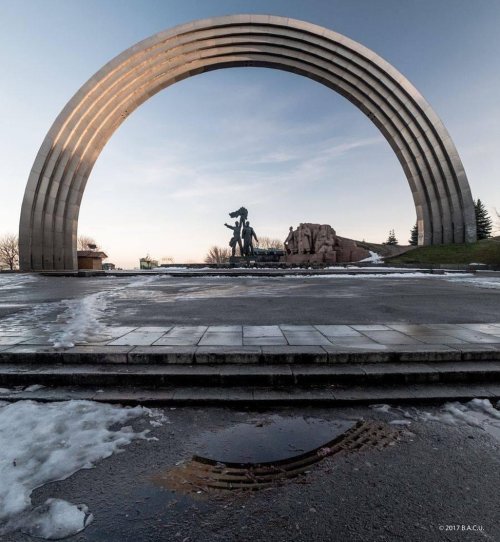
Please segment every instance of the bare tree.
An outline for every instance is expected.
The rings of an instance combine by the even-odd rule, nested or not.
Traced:
[[[170,256],[163,256],[161,259],[161,263],[164,264],[173,264],[174,262],[174,258]]]
[[[282,240],[276,238],[264,237],[259,237],[259,245],[258,243],[259,248],[266,249],[273,249],[284,250],[284,244]]]
[[[12,270],[18,267],[19,261],[19,248],[18,237],[14,234],[6,234],[0,238],[0,267],[5,266]]]
[[[101,250],[101,248],[95,240],[91,237],[90,236],[80,235],[77,240],[77,250],[82,251],[90,250],[89,249],[89,245],[91,245],[95,246],[95,250]]]
[[[229,259],[231,255],[230,249],[225,247],[212,246],[209,250],[205,258],[205,263],[212,264],[221,264],[229,262]]]

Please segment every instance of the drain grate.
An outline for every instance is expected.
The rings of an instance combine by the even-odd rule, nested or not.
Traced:
[[[225,490],[256,490],[265,488],[275,484],[279,481],[296,477],[308,471],[312,465],[319,462],[325,458],[344,453],[356,452],[371,448],[382,449],[398,440],[400,432],[384,423],[372,421],[360,421],[354,427],[332,440],[317,448],[306,453],[282,460],[265,463],[221,463],[205,457],[195,456],[188,462],[176,467],[157,477],[157,481],[171,489],[190,493],[204,491],[208,489]]]

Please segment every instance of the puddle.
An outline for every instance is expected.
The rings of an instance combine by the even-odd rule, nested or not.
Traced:
[[[356,421],[340,420],[329,421],[321,419],[297,417],[284,417],[277,415],[270,415],[249,423],[241,423],[220,431],[203,433],[200,437],[194,455],[209,460],[229,464],[242,464],[269,463],[288,459],[303,453],[309,452],[334,439],[355,425]]]
[[[327,457],[338,454],[358,451],[368,448],[382,448],[395,443],[400,433],[397,429],[380,422],[369,421],[329,420],[297,417],[289,418],[274,415],[249,423],[241,423],[220,431],[203,433],[195,446],[196,451],[190,460],[182,462],[154,477],[155,483],[171,490],[189,494],[202,494],[211,490],[253,490],[262,489],[291,478],[308,473],[312,466]]]

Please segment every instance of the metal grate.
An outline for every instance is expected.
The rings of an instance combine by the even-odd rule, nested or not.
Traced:
[[[283,460],[257,464],[229,463],[222,463],[203,457],[195,456],[189,461],[168,471],[157,478],[158,482],[174,490],[190,493],[204,491],[208,489],[223,490],[256,490],[265,488],[275,484],[281,480],[293,478],[305,473],[313,465],[328,457],[344,453],[356,452],[371,448],[381,449],[396,442],[399,437],[399,431],[381,422],[369,421],[360,421],[351,429],[318,448],[297,456]]]

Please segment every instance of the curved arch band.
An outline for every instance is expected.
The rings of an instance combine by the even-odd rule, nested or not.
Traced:
[[[430,106],[410,82],[392,66],[372,51],[340,34],[309,23],[275,16],[237,15],[197,21],[155,35],[133,46],[109,62],[86,83],[67,104],[50,129],[39,151],[30,174],[22,206],[20,226],[20,264],[23,271],[77,269],[76,243],[79,208],[88,177],[101,151],[118,126],[143,102],[166,87],[188,77],[211,70],[231,67],[254,66],[280,69],[308,77],[325,85],[344,96],[370,118],[391,145],[403,168],[412,192],[416,209],[420,244],[460,243],[476,241],[476,231],[473,201],[465,172],[456,149],[446,129]]]

